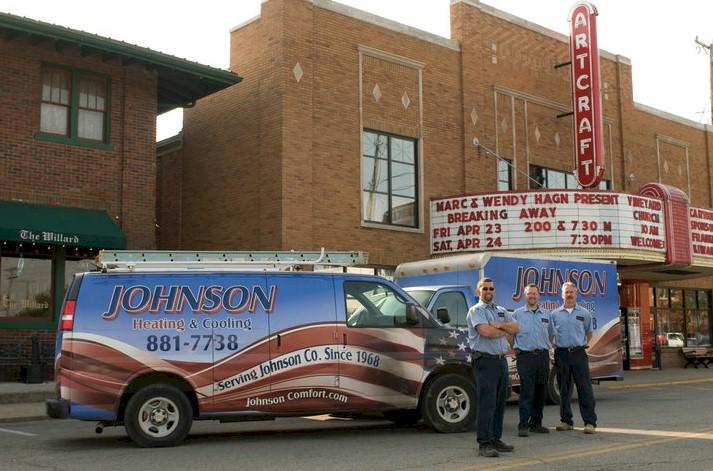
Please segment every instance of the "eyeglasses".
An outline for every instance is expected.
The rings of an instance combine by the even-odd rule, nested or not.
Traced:
[[[480,290],[483,291],[494,291],[495,289],[495,287],[481,287]]]

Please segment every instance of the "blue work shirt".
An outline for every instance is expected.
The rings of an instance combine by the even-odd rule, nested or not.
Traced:
[[[534,311],[525,306],[515,309],[513,317],[520,325],[520,332],[515,335],[515,339],[514,348],[523,351],[530,351],[544,349],[548,350],[552,348],[548,336],[554,336],[554,329],[552,325],[550,312],[542,309],[538,306]]]
[[[512,315],[503,308],[499,307],[494,304],[487,304],[480,300],[476,305],[471,308],[468,313],[467,318],[469,345],[473,352],[481,352],[495,355],[499,355],[507,353],[510,347],[507,337],[489,338],[480,335],[475,327],[481,324],[488,324],[492,322],[509,322],[513,321]]]
[[[570,314],[563,306],[552,311],[551,314],[551,319],[554,329],[554,342],[556,347],[567,348],[584,346],[588,343],[587,338],[587,334],[592,332],[592,317],[589,311],[577,304]]]

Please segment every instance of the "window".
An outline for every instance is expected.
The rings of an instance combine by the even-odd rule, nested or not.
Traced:
[[[498,165],[497,169],[498,175],[498,180],[497,191],[507,191],[513,189],[512,184],[512,162],[513,161],[501,158],[498,158]]]
[[[409,227],[418,227],[417,157],[416,140],[364,130],[363,137],[362,176],[364,182],[362,208],[364,221],[375,223]]]
[[[65,291],[69,286],[73,280],[74,275],[78,273],[82,273],[91,271],[96,270],[96,266],[93,259],[80,259],[76,260],[65,260],[64,287]]]
[[[540,166],[530,165],[530,189],[542,188],[555,189],[576,189],[580,188],[573,173],[545,168]],[[598,186],[598,190],[610,190],[610,182],[607,180],[602,180]]]
[[[42,94],[40,130],[45,133],[68,136],[69,124],[70,105],[69,98],[69,84],[70,80],[68,71],[64,70],[48,69],[43,72],[42,81]]]
[[[406,321],[407,301],[389,286],[377,282],[359,281],[345,281],[344,286],[346,309],[346,319],[348,327],[403,327],[407,325]]]
[[[652,310],[656,321],[657,339],[658,344],[671,347],[706,346],[711,345],[711,329],[710,290],[656,288],[654,298],[655,306]]]
[[[48,258],[31,258],[20,256],[1,256],[0,261],[0,320],[16,320],[23,319],[48,321],[52,319],[52,296],[51,291],[52,269],[52,261]]]
[[[105,91],[105,86],[104,81],[94,78],[80,77],[79,82],[78,121],[77,134],[78,138],[103,141],[104,133]]]
[[[461,328],[466,327],[466,319],[468,308],[464,295],[459,292],[447,292],[440,295],[434,304],[432,311],[435,318],[437,315],[437,310],[440,308],[447,308],[449,313],[450,321],[448,325],[452,327]]]
[[[408,294],[423,306],[426,306],[435,292],[436,291],[430,290],[407,290]]]
[[[105,76],[67,68],[48,66],[42,70],[42,97],[40,117],[40,132],[35,135],[38,139],[89,146],[104,146],[108,141],[109,114],[108,109],[109,82]]]

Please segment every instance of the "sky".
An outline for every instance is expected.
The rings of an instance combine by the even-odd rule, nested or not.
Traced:
[[[696,36],[707,45],[713,43],[713,0],[652,1],[648,0],[591,0],[598,10],[598,37],[600,49],[628,57],[632,62],[635,101],[699,123],[710,123],[710,59],[704,50],[696,47]],[[227,68],[229,61],[229,29],[259,14],[261,0],[146,1],[125,0],[120,3],[124,8],[107,10],[97,0],[0,0],[0,11],[23,16],[117,39],[216,67]],[[448,38],[450,34],[449,0],[339,0],[344,4]],[[568,34],[568,12],[575,2],[571,0],[482,0],[486,4],[563,34]],[[161,140],[180,131],[182,124],[182,110],[175,110],[158,117],[157,139]],[[236,71],[243,76],[250,71]]]

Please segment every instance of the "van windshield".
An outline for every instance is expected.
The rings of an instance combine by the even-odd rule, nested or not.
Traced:
[[[423,306],[426,307],[431,298],[435,292],[435,290],[412,290],[406,289],[406,292],[410,295],[419,303]]]

